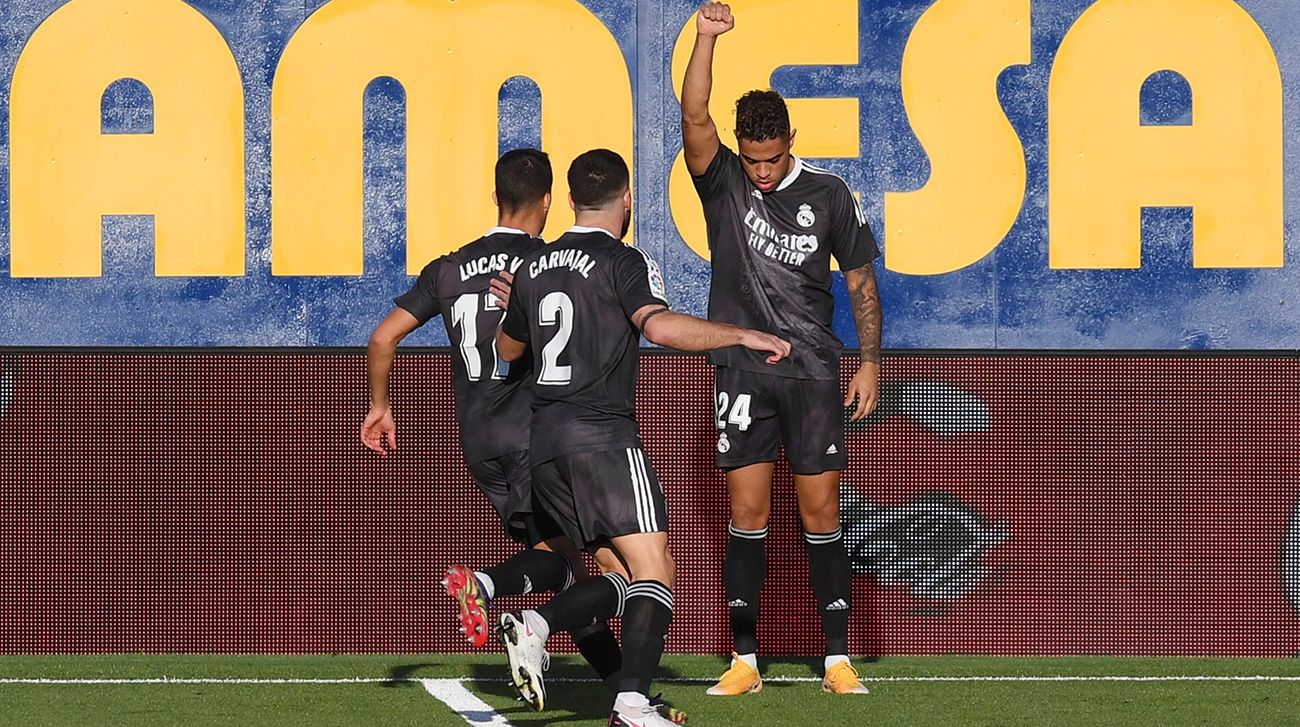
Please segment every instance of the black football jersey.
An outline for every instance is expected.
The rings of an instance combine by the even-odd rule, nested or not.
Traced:
[[[639,435],[635,417],[635,387],[638,365],[640,335],[630,317],[644,305],[668,305],[659,266],[646,254],[599,229],[576,227],[523,262],[518,270],[503,331],[515,340],[528,343],[532,350],[534,383],[530,455],[533,466],[572,452],[592,452],[637,445]]]
[[[490,292],[490,280],[501,271],[515,271],[526,257],[545,246],[543,242],[519,230],[497,227],[480,239],[429,263],[422,271],[412,289],[393,301],[411,314],[422,324],[441,313],[452,348],[452,377],[456,414],[466,462],[471,464],[528,448],[528,414],[531,404],[531,360],[526,357],[512,365],[498,359],[495,343],[496,332],[504,314]]]
[[[842,343],[831,328],[834,305],[830,259],[833,254],[843,271],[859,268],[879,257],[879,251],[866,219],[844,180],[795,157],[791,171],[774,190],[764,193],[752,184],[743,169],[741,159],[722,144],[706,172],[693,180],[702,201],[713,264],[709,308],[709,319],[777,334],[793,343],[791,355],[777,364],[766,364],[766,355],[736,346],[710,354],[714,364],[797,378],[838,379]]]

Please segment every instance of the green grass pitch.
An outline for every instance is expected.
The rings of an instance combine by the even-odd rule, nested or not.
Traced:
[[[338,725],[467,725],[503,719],[514,725],[603,726],[611,698],[575,657],[557,657],[549,673],[548,710],[536,714],[514,699],[501,655],[413,655],[265,656],[190,655],[0,656],[0,725]],[[690,714],[690,725],[1070,725],[1279,725],[1300,723],[1300,663],[1290,660],[1086,658],[890,657],[857,663],[873,694],[862,698],[824,695],[817,680],[820,665],[812,660],[771,658],[762,661],[767,682],[761,694],[737,698],[708,698],[703,690],[726,664],[717,657],[667,656],[655,688]],[[426,690],[424,679],[455,679],[496,713],[469,713],[471,722]],[[263,684],[259,680],[319,680]]]

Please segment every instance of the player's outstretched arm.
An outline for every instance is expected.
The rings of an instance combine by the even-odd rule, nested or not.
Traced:
[[[697,176],[704,174],[717,153],[720,141],[717,129],[709,111],[709,104],[712,88],[712,66],[716,37],[734,28],[734,19],[728,5],[718,2],[707,2],[697,12],[697,36],[687,68],[681,96],[683,145],[686,164],[690,173]]]
[[[868,263],[858,268],[844,272],[852,308],[859,335],[861,358],[860,368],[851,381],[844,402],[844,406],[851,406],[856,398],[857,405],[851,417],[854,421],[859,420],[871,414],[879,402],[879,378],[881,363],[882,308],[873,263]]]
[[[410,333],[419,327],[420,323],[411,313],[401,308],[395,308],[377,327],[370,338],[367,350],[367,369],[370,393],[370,409],[361,427],[361,439],[365,447],[386,455],[385,441],[389,448],[396,449],[396,429],[389,402],[389,378],[397,346]]]
[[[658,345],[688,352],[703,352],[737,345],[768,354],[767,363],[774,364],[789,355],[790,343],[772,334],[704,320],[688,315],[671,312],[666,307],[650,305],[638,310],[633,317],[633,321],[649,341]]]

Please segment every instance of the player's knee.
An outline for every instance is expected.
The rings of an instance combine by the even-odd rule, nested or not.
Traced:
[[[675,561],[669,549],[665,547],[661,561],[661,571],[659,580],[670,588],[674,588],[675,578]]]
[[[622,576],[626,580],[630,580],[630,575],[623,563],[611,549],[607,548],[601,548],[595,551],[594,556],[601,573],[615,573]]]
[[[830,532],[840,527],[840,520],[838,503],[833,501],[830,503],[806,508],[801,505],[801,521],[806,532],[819,533]]]
[[[731,510],[731,520],[733,525],[740,530],[761,530],[767,526],[770,515],[770,502],[749,502],[733,500]]]

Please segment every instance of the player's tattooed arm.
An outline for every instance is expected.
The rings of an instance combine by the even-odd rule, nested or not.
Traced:
[[[880,364],[881,358],[882,308],[873,265],[869,263],[857,269],[846,271],[845,276],[854,317],[858,329],[862,360]]]
[[[858,329],[862,364],[850,383],[844,404],[849,407],[857,399],[857,405],[852,415],[854,421],[866,417],[875,409],[879,398],[879,377],[881,362],[882,307],[873,265],[869,263],[861,267],[844,272],[854,317]]]
[[[709,112],[709,102],[712,91],[712,69],[714,50],[718,36],[732,29],[734,22],[729,6],[718,2],[708,2],[701,7],[697,15],[697,36],[686,71],[681,95],[683,144],[685,160],[690,174],[703,175],[716,155],[720,144],[717,128]]]

